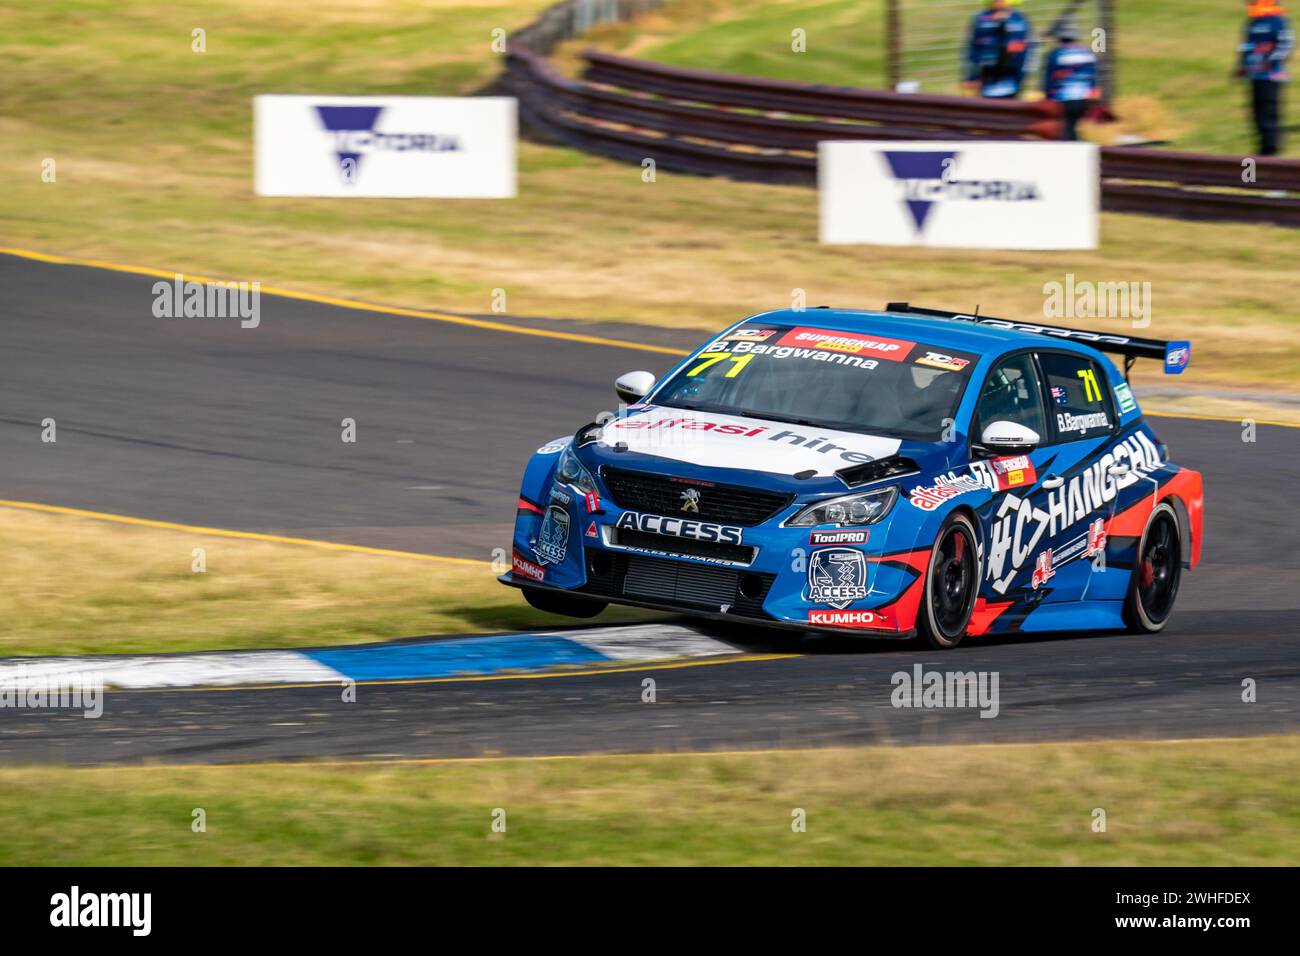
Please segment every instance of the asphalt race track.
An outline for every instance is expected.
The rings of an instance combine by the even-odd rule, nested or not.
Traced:
[[[770,748],[837,744],[976,742],[1077,738],[1231,736],[1297,732],[1300,722],[1300,528],[1294,494],[1300,483],[1300,430],[1260,425],[1255,443],[1244,443],[1238,423],[1159,418],[1154,423],[1176,461],[1201,470],[1206,478],[1206,560],[1183,580],[1178,612],[1165,634],[1150,638],[1110,635],[981,640],[942,656],[908,646],[729,632],[741,647],[799,655],[774,659],[735,658],[541,678],[362,684],[355,703],[342,704],[337,687],[113,692],[100,720],[50,711],[0,711],[0,760],[7,762],[235,762],[272,759],[421,757]],[[488,560],[508,539],[521,467],[532,450],[614,406],[611,380],[631,368],[666,371],[673,355],[363,311],[263,295],[259,328],[242,330],[237,319],[159,319],[151,314],[156,278],[0,256],[0,497],[185,523]],[[895,709],[890,675],[919,663],[931,669],[999,672],[1001,705],[997,719],[980,719],[978,711]],[[528,321],[524,326],[686,349],[700,335],[634,326]],[[41,443],[41,422],[56,419],[58,442]],[[357,422],[356,444],[339,440],[344,417]],[[640,701],[645,677],[656,680],[657,703]],[[1241,682],[1256,681],[1258,702],[1241,702]]]

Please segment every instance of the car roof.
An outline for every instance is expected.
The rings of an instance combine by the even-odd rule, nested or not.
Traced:
[[[869,333],[912,340],[922,344],[942,346],[972,353],[998,355],[1018,348],[1049,347],[1090,352],[1076,343],[1035,333],[976,324],[957,320],[873,310],[859,310],[816,307],[803,310],[784,309],[761,313],[746,319],[746,323],[760,320],[780,324],[817,327],[838,331]]]

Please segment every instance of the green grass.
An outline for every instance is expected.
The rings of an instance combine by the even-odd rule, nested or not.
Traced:
[[[883,0],[833,0],[810,3],[788,0],[670,0],[662,10],[633,25],[610,25],[566,50],[568,57],[581,45],[597,45],[673,65],[798,81],[874,87],[884,86]],[[1244,6],[1219,0],[1131,0],[1117,6],[1117,36],[1113,41],[1117,80],[1119,125],[1095,132],[1104,136],[1123,131],[1154,138],[1168,138],[1176,148],[1247,155],[1255,148],[1244,83],[1230,75],[1236,63],[1236,46],[1244,21]],[[791,30],[806,30],[807,50],[798,54],[791,50]],[[943,85],[925,87],[927,92],[957,93],[956,67]],[[1288,136],[1287,154],[1300,156],[1300,134]],[[952,23],[952,37],[965,37],[965,14]],[[1298,120],[1293,97],[1286,103],[1293,126]]]
[[[10,585],[0,592],[0,656],[99,653],[148,653],[250,648],[320,646],[432,634],[563,627],[567,620],[530,609],[517,590],[498,584],[491,566],[391,557],[132,526],[0,507],[0,560]],[[627,609],[610,609],[600,619],[611,623],[655,616]],[[204,548],[205,572],[193,571],[194,548]]]
[[[1281,737],[1227,741],[837,750],[736,755],[581,758],[555,761],[500,760],[454,764],[104,769],[0,768],[0,865],[696,865],[1294,865],[1300,861],[1300,809],[1292,785],[1300,771],[1300,739]],[[196,807],[206,813],[206,833],[190,829]],[[806,811],[806,833],[791,830],[794,810]],[[1092,831],[1095,808],[1106,811],[1106,833]],[[505,810],[505,833],[490,829],[496,809]]]

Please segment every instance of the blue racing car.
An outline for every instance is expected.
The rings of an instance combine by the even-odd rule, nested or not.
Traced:
[[[966,637],[991,633],[1123,628],[1159,632],[1173,611],[1182,570],[1199,562],[1203,524],[1201,475],[1171,462],[1128,387],[1127,373],[1136,358],[1158,358],[1172,374],[1188,366],[1190,345],[892,304],[883,311],[816,309],[767,312],[744,320],[709,340],[658,383],[650,372],[630,372],[615,383],[622,409],[540,447],[525,468],[513,538],[512,569],[501,578],[540,610],[587,618],[616,603],[785,627],[895,638],[921,635],[937,648],[951,648]],[[1123,373],[1103,352],[1123,356]]]

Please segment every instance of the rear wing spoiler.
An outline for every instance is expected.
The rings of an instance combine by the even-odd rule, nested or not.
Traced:
[[[1080,342],[1102,351],[1124,355],[1124,373],[1126,378],[1133,363],[1140,357],[1163,360],[1165,374],[1181,374],[1190,363],[1191,341],[1164,341],[1026,322],[1020,322],[989,316],[918,307],[906,303],[892,302],[885,307],[887,312],[933,317],[1038,334]]]

